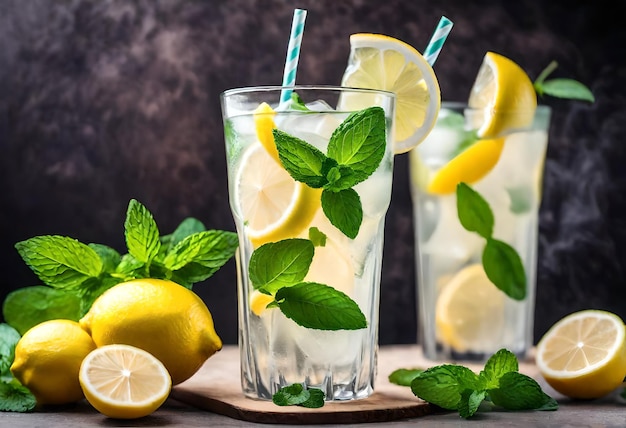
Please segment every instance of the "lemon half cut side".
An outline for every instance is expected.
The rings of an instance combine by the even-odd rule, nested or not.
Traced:
[[[398,154],[409,151],[423,141],[433,128],[440,108],[440,88],[436,77],[432,68],[418,51],[408,44],[392,37],[378,34],[360,33],[350,35],[350,45],[351,49],[347,66],[340,84],[345,87],[385,90],[396,94],[395,131],[394,153]],[[342,105],[349,109],[360,109],[375,105],[375,99],[369,94],[347,96]]]

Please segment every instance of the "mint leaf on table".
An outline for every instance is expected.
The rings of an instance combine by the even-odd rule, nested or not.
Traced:
[[[323,406],[325,396],[323,391],[317,388],[311,388],[305,389],[302,384],[297,383],[283,387],[273,395],[272,400],[276,405],[283,406],[295,405],[310,408],[318,408]]]
[[[492,236],[494,225],[494,215],[486,200],[477,192],[465,183],[461,182],[457,186],[456,192],[457,196],[457,209],[458,217],[462,226],[468,231],[477,233],[482,237],[487,239]]]
[[[539,384],[532,378],[521,373],[515,372],[510,372],[502,375],[499,381],[499,388],[489,389],[489,395],[492,402],[496,405],[504,408],[508,410],[526,410],[530,409],[555,410],[559,407],[555,400],[543,392]]]
[[[299,406],[307,408],[320,408],[324,406],[324,402],[325,396],[324,392],[320,389],[316,388],[308,388],[307,391],[309,391],[310,395],[309,399],[299,404]]]
[[[148,265],[156,257],[159,252],[161,244],[159,237],[159,230],[153,217],[146,207],[136,200],[132,199],[129,204],[124,226],[126,243],[129,253],[138,260]]]
[[[457,410],[461,399],[461,395],[466,389],[475,390],[481,390],[479,377],[469,369],[459,365],[445,364],[430,368],[419,374],[414,378],[411,384],[411,391],[418,397],[442,408],[450,410]]]
[[[483,252],[482,261],[485,272],[490,281],[494,284],[508,296],[516,300],[523,300],[526,296],[526,276],[522,262],[518,254],[513,247],[502,241],[491,238],[489,238]]]
[[[54,235],[36,236],[14,245],[24,261],[43,282],[51,287],[72,289],[78,287],[82,282],[91,277],[97,277],[102,272],[103,264],[98,254],[90,247],[72,238]]]
[[[326,174],[335,164],[327,156],[314,146],[301,139],[297,138],[277,129],[273,129],[272,131],[281,163],[294,180],[304,183],[310,187],[315,188],[322,188],[327,182]]]
[[[367,320],[357,304],[344,293],[330,286],[313,282],[302,282],[289,287],[282,288],[277,291],[275,297],[276,302],[283,314],[305,328],[328,330],[354,330],[367,327]]]
[[[78,321],[83,314],[83,307],[82,300],[77,291],[58,289],[45,286],[31,286],[20,288],[9,293],[5,298],[2,309],[5,321],[22,334],[32,327],[42,322],[53,319],[67,319]]]
[[[21,337],[20,333],[13,327],[6,323],[0,323],[0,375],[4,381],[8,376],[9,380],[12,376],[10,368],[14,360],[15,351],[15,347]]]
[[[459,402],[458,408],[460,416],[467,419],[475,414],[481,404],[484,400],[487,394],[486,390],[479,390],[465,389],[461,394],[461,398]]]
[[[310,240],[294,238],[282,240],[274,243],[267,243],[256,249],[252,254],[249,263],[249,277],[255,289],[268,294],[274,294],[282,287],[289,287],[302,281],[308,272],[314,255],[314,247]]]
[[[336,192],[327,190],[322,190],[321,201],[321,205],[324,213],[334,227],[342,231],[349,238],[354,239],[358,234],[363,217],[363,212],[360,198],[357,192],[353,189],[347,189]]]
[[[519,368],[517,357],[511,352],[505,349],[501,349],[490,357],[486,363],[483,371],[478,375],[482,379],[487,389],[496,388],[499,386],[499,379],[505,374],[511,372],[517,372]]]
[[[583,84],[573,79],[561,78],[557,78],[546,80],[549,75],[556,69],[558,65],[556,61],[552,61],[539,75],[533,84],[535,90],[540,96],[547,95],[559,98],[595,102],[595,98],[590,90]]]
[[[9,412],[28,412],[33,410],[36,405],[36,399],[28,389],[15,380],[8,383],[0,382],[0,411]]]
[[[397,369],[391,373],[388,377],[388,379],[391,383],[402,386],[410,386],[412,381],[416,376],[424,371],[424,369]]]

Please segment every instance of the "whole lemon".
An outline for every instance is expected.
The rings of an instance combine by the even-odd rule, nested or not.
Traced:
[[[77,322],[68,320],[51,320],[39,324],[28,330],[18,342],[15,349],[15,356],[11,371],[17,380],[29,389],[36,398],[38,404],[66,404],[81,400],[84,396],[79,381],[79,372],[82,361],[96,346],[92,339],[80,326]]]
[[[90,334],[97,346],[116,344],[131,345],[149,352],[164,364],[171,376],[173,384],[177,384],[191,377],[211,355],[221,349],[223,343],[215,331],[212,316],[204,302],[192,291],[171,281],[156,279],[139,279],[119,284],[109,289],[96,299],[88,313],[78,322]]]

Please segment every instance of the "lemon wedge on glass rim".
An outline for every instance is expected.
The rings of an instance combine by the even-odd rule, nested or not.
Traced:
[[[400,40],[380,34],[359,33],[350,35],[350,53],[347,67],[342,78],[341,86],[348,87],[385,90],[396,94],[395,131],[394,153],[399,154],[409,151],[423,141],[433,128],[440,108],[440,88],[432,68],[415,48]],[[343,97],[339,106],[351,109],[359,109],[376,105],[375,95],[360,94]]]

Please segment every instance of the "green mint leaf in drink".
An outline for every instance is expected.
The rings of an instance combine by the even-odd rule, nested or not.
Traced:
[[[469,418],[474,415],[485,398],[487,393],[485,390],[476,391],[476,390],[467,389],[461,392],[461,397],[458,408],[460,416],[465,419]]]
[[[42,322],[53,319],[67,319],[78,321],[82,315],[82,300],[76,291],[65,290],[44,286],[30,286],[20,288],[9,293],[6,297],[3,304],[3,314],[5,321],[17,330],[20,334],[24,334],[30,328]]]
[[[422,399],[445,409],[452,410],[457,410],[461,399],[461,393],[467,389],[474,390],[481,390],[481,383],[479,377],[468,368],[458,365],[445,364],[430,368],[419,374],[415,377],[411,384],[411,389],[414,395]]]
[[[32,393],[25,387],[15,380],[7,383],[4,382],[0,383],[0,411],[9,412],[28,412],[33,410],[36,405],[36,399]]]
[[[91,243],[87,245],[97,253],[101,260],[103,265],[103,272],[114,272],[116,267],[118,266],[121,261],[122,257],[116,250],[108,246],[101,244],[97,244]]]
[[[44,284],[57,288],[77,288],[82,282],[91,277],[97,277],[102,272],[103,264],[98,254],[90,247],[74,239],[68,237],[52,235],[34,237],[14,245],[22,258]]]
[[[276,292],[275,299],[282,313],[302,327],[323,330],[355,330],[367,327],[367,320],[357,304],[344,293],[327,285],[311,282],[302,282],[289,287],[281,288]]]
[[[351,114],[333,133],[328,144],[327,155],[340,165],[349,167],[354,173],[353,177],[354,181],[350,187],[366,179],[377,169],[385,153],[386,137],[385,133],[386,125],[384,110],[380,107],[373,106]]]
[[[486,200],[477,192],[465,183],[462,182],[457,185],[456,193],[457,199],[457,207],[458,217],[462,226],[468,231],[477,233],[484,238],[489,238],[493,235],[494,219],[493,213]]]
[[[402,386],[411,386],[412,381],[414,380],[416,376],[424,371],[424,369],[397,369],[389,375],[388,379],[391,383]]]
[[[129,204],[124,226],[126,243],[129,253],[138,260],[149,265],[159,252],[161,244],[159,237],[159,230],[153,217],[146,207],[136,200],[132,199]]]
[[[178,270],[191,263],[195,263],[210,269],[212,274],[220,268],[229,260],[233,257],[238,245],[238,238],[236,233],[217,230],[208,230],[189,235],[176,244],[166,256],[163,263],[165,267],[173,271]]]
[[[273,395],[272,400],[276,405],[283,406],[298,405],[307,401],[310,397],[310,392],[306,389],[300,383],[296,383],[281,388]]]
[[[313,244],[316,247],[325,247],[327,239],[327,235],[322,232],[319,228],[315,227],[310,227],[309,230],[309,239]]]
[[[249,264],[249,278],[255,288],[268,294],[273,294],[283,287],[289,287],[302,281],[308,272],[314,255],[314,246],[312,242],[306,239],[287,239],[272,243],[267,243],[258,248],[252,253]]]
[[[204,232],[206,229],[205,225],[200,220],[190,217],[183,220],[174,231],[172,234],[161,236],[160,239],[162,244],[165,248],[167,252],[171,251],[177,244],[187,237],[196,233]]]
[[[486,363],[484,369],[479,376],[484,380],[486,389],[497,388],[499,384],[499,379],[505,374],[511,372],[517,372],[519,368],[517,357],[511,352],[505,349],[501,349],[490,357]]]
[[[539,96],[547,95],[559,98],[595,102],[595,98],[590,90],[582,83],[572,79],[558,78],[547,80],[547,78],[558,66],[557,61],[552,61],[539,75],[533,84],[536,92]]]
[[[494,284],[508,296],[516,300],[523,300],[526,296],[526,276],[522,262],[520,257],[513,247],[506,243],[492,238],[488,238],[482,256],[482,261],[485,272],[490,281]]]
[[[307,142],[277,129],[272,130],[281,163],[294,180],[304,183],[313,188],[321,188],[327,183],[326,174],[334,164],[329,161],[325,154],[315,147]]]
[[[324,189],[337,192],[338,191],[349,189],[351,188],[360,181],[359,175],[361,175],[348,166],[337,165],[331,167],[326,174],[327,183],[324,185]],[[335,161],[329,158],[333,163]]]
[[[324,392],[320,389],[316,388],[308,388],[309,394],[310,392],[310,397],[305,401],[299,404],[299,406],[307,408],[320,408],[324,406],[324,402],[325,396]]]
[[[558,406],[554,408],[555,401],[549,396],[543,392],[539,384],[533,378],[517,372],[510,372],[504,374],[499,381],[499,388],[489,390],[488,392],[491,399],[494,404],[508,410],[530,410],[534,409],[555,410]]]
[[[321,204],[324,213],[331,223],[345,235],[353,240],[358,234],[363,217],[363,212],[360,198],[357,192],[352,189],[347,189],[335,192],[326,189],[322,191]]]
[[[0,375],[3,378],[12,376],[10,368],[14,360],[15,352],[15,347],[21,336],[19,332],[12,326],[6,323],[0,323]]]
[[[290,98],[289,110],[306,111],[310,111],[310,109],[306,106],[304,102],[301,98],[298,93],[294,92],[292,92]]]

